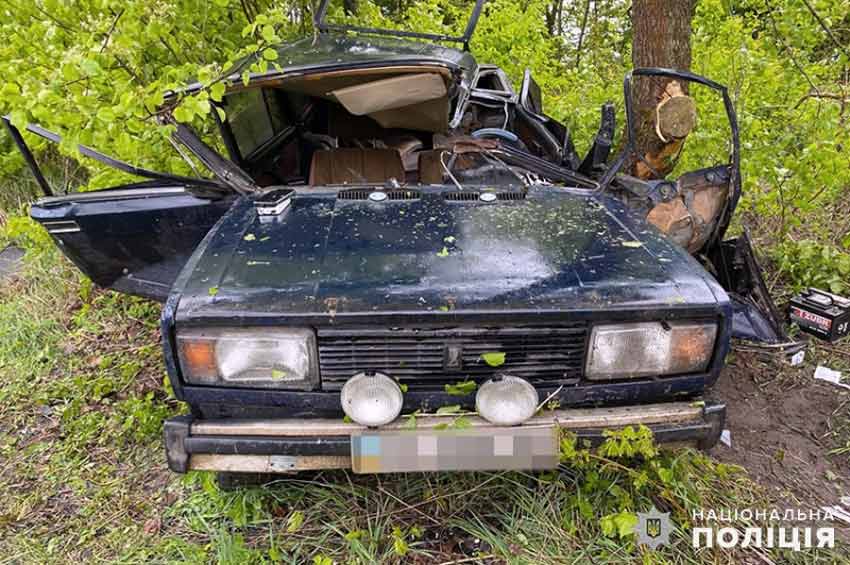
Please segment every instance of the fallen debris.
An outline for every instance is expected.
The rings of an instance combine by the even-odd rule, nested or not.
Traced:
[[[12,245],[0,250],[0,279],[15,275],[20,269],[22,265],[22,259],[25,252],[21,249]]]
[[[823,380],[844,388],[850,389],[850,385],[841,382],[842,373],[838,371],[819,365],[816,369],[814,375],[815,379]]]

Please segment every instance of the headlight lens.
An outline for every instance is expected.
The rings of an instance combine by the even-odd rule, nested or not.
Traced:
[[[683,322],[649,322],[602,325],[593,326],[585,375],[590,380],[633,378],[645,376],[690,373],[703,371],[707,368],[712,356],[717,332],[717,323]]]
[[[391,378],[381,373],[369,375],[365,373],[358,373],[346,381],[342,389],[340,399],[342,407],[346,415],[359,424],[372,427],[382,426],[391,422],[397,418],[403,406],[403,394],[398,384]]]
[[[179,360],[184,379],[189,383],[196,384],[262,388],[295,389],[313,389],[318,383],[318,374],[315,333],[308,328],[226,328],[179,330],[177,337]]]

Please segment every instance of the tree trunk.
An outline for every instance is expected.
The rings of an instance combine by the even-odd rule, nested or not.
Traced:
[[[631,173],[642,178],[653,178],[666,175],[673,169],[675,159],[687,135],[695,125],[696,113],[694,102],[688,95],[687,85],[671,79],[638,77],[633,80],[632,95],[635,121],[636,147],[648,164],[635,157],[630,164]],[[696,0],[634,0],[632,8],[633,42],[632,58],[634,67],[664,67],[689,71],[691,62],[690,35]]]

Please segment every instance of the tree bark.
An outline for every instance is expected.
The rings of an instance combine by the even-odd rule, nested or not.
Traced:
[[[635,157],[629,165],[631,173],[642,178],[653,178],[666,175],[672,170],[677,155],[687,135],[695,124],[696,112],[693,100],[688,96],[687,85],[671,79],[636,77],[633,81],[632,96],[635,122],[636,148],[648,164]],[[691,63],[690,35],[696,0],[634,0],[632,8],[633,41],[632,58],[634,67],[663,67],[689,71]]]

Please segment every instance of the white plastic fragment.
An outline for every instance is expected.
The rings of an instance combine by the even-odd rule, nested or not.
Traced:
[[[731,431],[727,429],[723,429],[721,433],[719,440],[720,442],[728,447],[732,448],[731,439]]]
[[[793,355],[790,359],[791,366],[797,366],[803,363],[805,359],[805,350],[801,350]]]
[[[818,365],[814,374],[815,379],[823,380],[844,388],[850,389],[850,385],[841,382],[842,372]]]

